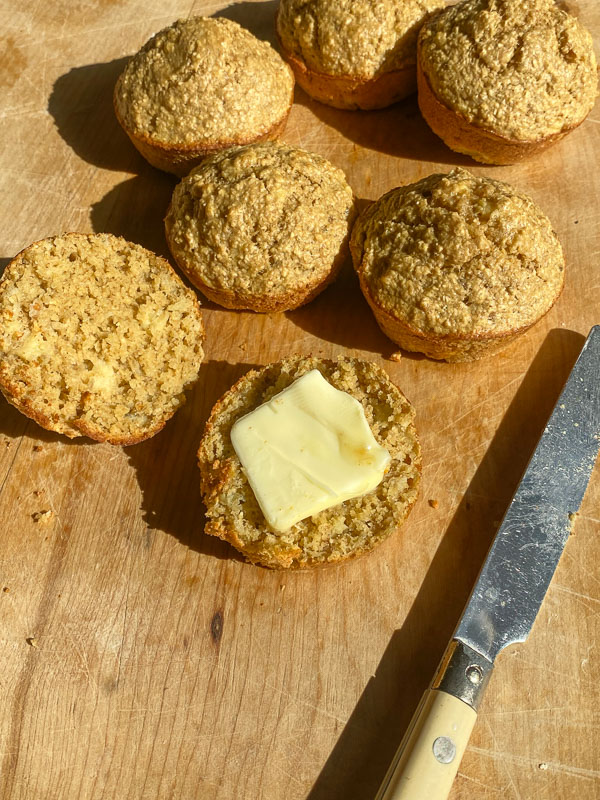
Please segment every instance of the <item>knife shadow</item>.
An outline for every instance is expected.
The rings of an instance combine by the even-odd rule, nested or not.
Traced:
[[[442,539],[415,600],[401,628],[395,631],[373,676],[368,683],[306,800],[373,800],[422,695],[429,684],[468,598],[498,526],[554,405],[584,342],[584,337],[572,331],[555,329],[548,333],[505,414]],[[495,499],[492,504],[486,499],[492,486]]]

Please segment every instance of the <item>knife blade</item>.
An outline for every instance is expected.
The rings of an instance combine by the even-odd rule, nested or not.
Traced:
[[[501,523],[467,604],[430,687],[425,693],[376,796],[376,800],[444,800],[448,796],[476,719],[477,710],[498,654],[508,645],[525,641],[531,630],[567,541],[590,479],[600,445],[600,324],[593,327],[561,393]]]

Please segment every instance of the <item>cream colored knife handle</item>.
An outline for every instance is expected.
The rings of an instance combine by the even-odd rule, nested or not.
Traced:
[[[463,701],[439,689],[428,689],[425,694],[375,800],[446,800],[449,794],[477,716],[476,711]]]
[[[384,779],[375,800],[445,800],[448,796],[475,722],[478,708],[493,668],[493,663],[463,642],[453,639],[447,647],[431,687],[426,691]]]

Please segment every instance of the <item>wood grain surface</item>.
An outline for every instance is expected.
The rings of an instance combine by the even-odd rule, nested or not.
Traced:
[[[5,800],[191,800],[371,800],[451,633],[508,501],[591,325],[600,322],[600,112],[545,155],[516,167],[485,168],[451,152],[426,128],[413,98],[383,112],[340,112],[312,101],[299,90],[283,140],[321,154],[345,170],[358,197],[373,200],[392,187],[458,165],[508,181],[531,195],[549,215],[565,248],[569,276],[563,296],[547,317],[507,351],[486,361],[456,366],[404,354],[398,363],[389,359],[395,348],[377,328],[349,265],[336,283],[306,308],[283,314],[233,313],[204,302],[207,359],[187,404],[156,438],[126,449],[46,433],[3,401],[0,405],[0,799]],[[416,406],[424,459],[422,494],[405,528],[372,554],[352,564],[311,573],[285,574],[246,565],[226,544],[205,537],[195,455],[207,415],[220,394],[247,369],[294,353],[361,356],[381,363]],[[3,264],[34,240],[63,231],[111,231],[168,256],[162,221],[176,179],[147,166],[123,134],[112,115],[111,91],[125,61],[154,31],[188,14],[225,15],[272,41],[275,3],[162,0],[0,1],[0,205],[0,255]],[[502,653],[452,793],[453,800],[586,800],[600,797],[600,474],[597,466],[577,522],[529,641]],[[569,0],[568,7],[599,37],[600,7],[596,0]]]

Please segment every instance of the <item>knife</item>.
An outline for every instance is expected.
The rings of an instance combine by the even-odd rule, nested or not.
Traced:
[[[498,530],[468,602],[431,685],[426,691],[376,796],[376,800],[444,800],[448,796],[475,722],[478,708],[498,654],[510,644],[525,641],[533,625],[567,540],[588,484],[600,446],[600,324],[592,328],[542,434]]]

